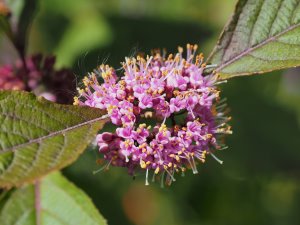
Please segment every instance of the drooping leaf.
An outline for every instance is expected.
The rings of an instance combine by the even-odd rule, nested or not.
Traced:
[[[51,171],[60,169],[73,162],[80,155],[104,124],[108,120],[103,117],[104,112],[100,110],[92,108],[57,104],[35,96],[31,93],[15,91],[0,91],[0,187],[9,187],[21,184],[24,182],[31,181],[43,176]]]
[[[0,1],[0,34],[2,33],[6,34],[8,38],[12,40],[13,37],[12,32],[11,26],[9,21],[10,13],[11,13],[9,8],[8,7],[5,3],[5,2]]]
[[[11,12],[9,15],[10,16],[0,13],[0,30],[5,32],[5,33],[12,42],[22,57],[26,56],[25,55],[26,45],[29,28],[33,20],[36,9],[38,4],[38,0],[9,0],[2,4],[2,8],[4,7]]]
[[[28,32],[28,31],[33,20],[36,9],[37,8],[38,0],[26,0],[24,1],[24,5],[23,7],[18,21],[16,34],[15,35],[15,40],[14,40],[16,47],[20,52],[23,55],[25,55],[25,48],[27,40]]]
[[[213,64],[217,64],[216,71],[220,74],[221,78],[225,79],[237,76],[247,75],[266,72],[283,68],[300,66],[300,0],[239,0],[233,16],[228,25],[224,28],[217,45],[207,61]]]
[[[104,218],[100,214],[86,194],[65,178],[58,172],[51,174],[34,184],[30,184],[15,190],[5,202],[0,213],[0,225],[7,225],[16,224],[25,225],[48,225],[52,224],[59,225],[72,225],[76,224],[93,225],[103,225],[107,224]]]

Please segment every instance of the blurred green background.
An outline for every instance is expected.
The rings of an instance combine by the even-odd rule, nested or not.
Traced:
[[[93,175],[93,171],[98,168],[96,160],[99,156],[92,147],[83,154],[76,163],[64,170],[64,174],[88,194],[110,225],[227,225],[251,225],[256,224],[289,225],[300,224],[300,69],[281,71],[258,76],[235,78],[222,86],[223,92],[222,96],[227,98],[233,119],[232,123],[234,134],[227,138],[228,148],[217,155],[225,162],[222,166],[210,157],[205,164],[199,166],[200,173],[196,175],[189,173],[183,178],[179,177],[171,187],[161,189],[158,184],[144,185],[144,175],[140,175],[134,180],[128,176],[125,169],[115,168]],[[106,0],[42,0],[30,32],[28,47],[30,53],[57,54],[58,67],[71,67],[78,79],[101,63],[106,62],[115,67],[119,66],[124,57],[139,52],[149,53],[154,48],[165,48],[170,52],[176,51],[178,45],[197,42],[207,57],[212,49],[222,28],[234,9],[235,0]]]

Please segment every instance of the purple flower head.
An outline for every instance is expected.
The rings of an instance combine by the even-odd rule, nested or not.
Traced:
[[[219,99],[219,91],[216,86],[218,82],[218,77],[216,73],[203,75],[207,66],[203,62],[202,54],[196,55],[197,46],[187,44],[187,57],[183,58],[183,51],[181,47],[176,55],[170,54],[166,59],[157,52],[153,56],[130,58],[126,58],[123,64],[123,73],[118,77],[114,69],[106,65],[100,66],[98,70],[83,79],[84,87],[76,98],[74,104],[85,105],[107,110],[113,124],[118,126],[115,133],[109,133],[105,132],[97,136],[97,141],[100,153],[103,154],[109,165],[127,167],[130,174],[134,175],[138,170],[146,170],[146,184],[148,184],[148,175],[152,172],[154,181],[158,176],[168,184],[175,180],[175,173],[184,172],[190,167],[193,173],[197,173],[197,164],[205,162],[206,155],[210,155],[219,161],[213,153],[214,151],[222,148],[220,136],[231,132],[227,123],[230,118],[226,116],[222,110],[225,103]],[[105,81],[98,83],[98,75]],[[154,127],[150,127],[150,120]]]

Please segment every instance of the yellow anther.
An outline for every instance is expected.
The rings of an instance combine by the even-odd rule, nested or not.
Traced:
[[[83,78],[83,82],[85,86],[88,86],[90,82],[89,78],[86,76]]]
[[[77,96],[75,96],[74,99],[73,105],[79,105],[79,100]]]
[[[174,96],[177,96],[181,93],[177,90],[174,90],[173,92]]]
[[[165,76],[163,77],[167,76],[168,72],[169,71],[166,70],[162,71],[162,76]]]
[[[177,132],[180,130],[180,127],[177,125],[174,126],[174,131]]]
[[[192,135],[192,133],[188,131],[186,134],[187,134],[187,136],[191,137]]]
[[[158,174],[160,170],[160,169],[161,168],[157,167],[154,172],[156,173],[154,174]]]
[[[159,132],[166,131],[167,129],[165,124],[162,124],[159,129]]]
[[[141,144],[139,148],[144,148],[148,145],[146,143],[142,143],[144,144]]]
[[[211,134],[206,134],[206,138],[210,138],[214,136]]]
[[[130,95],[129,95],[127,99],[129,102],[133,101],[134,99],[134,97]]]
[[[142,160],[141,159],[140,164],[141,168],[144,169],[146,168],[146,163]]]
[[[103,79],[106,79],[108,76],[107,72],[102,72],[101,76],[102,76]]]
[[[205,159],[206,157],[207,152],[208,151],[204,150],[201,155],[201,158]]]
[[[178,48],[178,52],[181,53],[183,53],[183,48],[179,46]]]
[[[140,123],[139,128],[145,128],[146,126],[146,124],[144,123],[142,124],[141,125]]]

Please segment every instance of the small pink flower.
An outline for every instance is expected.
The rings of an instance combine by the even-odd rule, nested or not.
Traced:
[[[140,127],[135,130],[137,131],[133,131],[134,139],[140,144],[141,144],[145,143],[148,136],[149,136],[149,132],[148,129],[143,126],[140,126]]]
[[[118,136],[126,139],[127,138],[131,138],[132,134],[132,128],[128,127],[124,128],[118,128],[116,129],[116,133]]]
[[[178,112],[186,107],[186,100],[184,99],[179,98],[181,97],[174,97],[176,98],[171,98],[170,101],[170,106],[169,104],[170,110],[171,113]]]
[[[140,99],[139,103],[139,107],[142,109],[151,108],[153,106],[152,97],[146,94],[144,94],[138,99]]]

